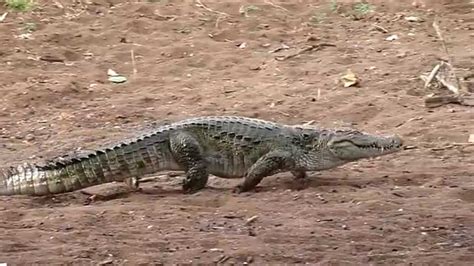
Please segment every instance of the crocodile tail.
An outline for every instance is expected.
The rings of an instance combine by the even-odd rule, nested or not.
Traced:
[[[75,158],[65,161],[58,160],[42,166],[35,165],[27,163],[18,166],[0,170],[0,195],[30,195],[37,196],[62,193],[73,191],[110,181],[112,177],[109,175],[105,178],[102,166],[99,161],[100,156],[95,152],[94,156],[90,156],[85,158]]]
[[[104,152],[98,151],[85,156],[64,160],[61,158],[42,166],[26,163],[18,166],[0,170],[0,195],[30,195],[37,196],[62,193],[73,191],[99,184],[114,181],[122,175],[114,176],[110,171],[110,162]]]
[[[0,195],[33,195],[37,196],[60,193],[71,191],[77,189],[81,183],[74,181],[77,179],[71,177],[66,168],[58,169],[47,169],[49,168],[26,163],[16,167],[12,167],[0,170]]]
[[[44,178],[46,176],[43,171],[39,170],[37,166],[30,164],[24,164],[16,167],[5,168],[0,170],[0,195],[39,195],[48,194],[48,188]]]
[[[122,181],[129,177],[138,177],[172,167],[172,157],[167,144],[166,132],[170,127],[165,127],[153,133],[141,136],[130,141],[120,143],[109,148],[89,152],[88,154],[76,155],[69,158],[57,158],[42,166],[27,164],[0,170],[0,195],[36,195],[36,196],[69,192],[100,184],[116,181]]]

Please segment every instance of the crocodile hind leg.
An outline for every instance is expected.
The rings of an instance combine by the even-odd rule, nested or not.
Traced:
[[[184,193],[192,193],[202,189],[206,186],[209,175],[205,161],[203,157],[199,143],[191,135],[184,132],[180,132],[170,137],[170,147],[174,158],[179,165],[185,170],[186,176],[182,186]]]
[[[131,191],[139,191],[141,190],[140,186],[139,188],[140,182],[138,177],[128,177],[130,178],[126,178],[123,182],[129,187]]]
[[[274,151],[268,153],[255,162],[250,168],[245,176],[244,181],[233,190],[238,193],[245,192],[255,188],[262,180],[264,177],[272,175],[278,173],[278,172],[289,171],[295,166],[295,163],[290,152],[280,151]]]
[[[136,192],[141,191],[140,184],[140,177],[144,176],[146,174],[145,171],[145,165],[143,161],[138,161],[137,159],[137,170],[136,168],[137,173],[134,175],[130,177],[125,178],[123,181],[129,188],[131,192]]]

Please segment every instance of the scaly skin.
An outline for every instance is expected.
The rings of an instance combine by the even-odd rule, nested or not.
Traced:
[[[245,178],[235,189],[236,192],[248,191],[256,187],[263,178],[281,172],[289,171],[297,178],[305,178],[307,171],[318,171],[328,169],[361,159],[375,157],[399,151],[403,141],[397,136],[376,136],[353,130],[333,130],[310,127],[290,126],[251,118],[227,116],[208,116],[188,119],[162,126],[131,141],[121,143],[112,147],[94,151],[84,156],[74,156],[68,159],[57,159],[43,166],[39,166],[28,164],[0,171],[0,195],[44,195],[68,192],[112,181],[125,181],[136,189],[140,177],[165,170],[183,170],[186,175],[183,185],[183,192],[195,192],[205,187],[210,174],[224,178]]]

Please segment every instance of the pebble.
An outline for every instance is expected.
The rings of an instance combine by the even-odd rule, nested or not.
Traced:
[[[396,57],[399,58],[403,58],[407,56],[407,53],[405,52],[401,52],[397,54]]]
[[[248,235],[253,237],[257,236],[257,235],[254,229],[250,228],[248,228]]]
[[[30,141],[31,141],[35,140],[35,136],[32,134],[28,134],[25,136],[25,140]]]
[[[406,20],[410,22],[423,22],[424,20],[418,17],[412,16],[408,16],[410,17],[405,17],[405,21]]]
[[[398,40],[400,38],[396,35],[392,35],[388,36],[385,40],[390,41]]]

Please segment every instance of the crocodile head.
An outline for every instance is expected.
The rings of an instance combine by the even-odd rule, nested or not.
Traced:
[[[361,159],[376,157],[396,152],[401,150],[403,143],[402,139],[396,135],[388,136],[383,136],[370,134],[355,130],[313,130],[310,138],[311,142],[306,153],[297,159],[297,164],[310,171],[327,169],[331,168]]]
[[[366,158],[372,158],[396,152],[402,149],[403,141],[400,137],[395,135],[387,136],[374,135],[354,130],[340,130],[328,135],[327,148],[335,157],[343,161],[347,161],[348,162]]]

